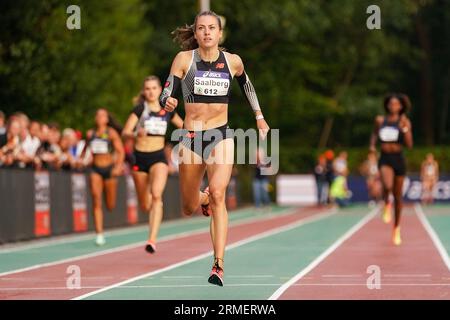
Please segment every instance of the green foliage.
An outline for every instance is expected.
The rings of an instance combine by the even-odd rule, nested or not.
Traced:
[[[449,79],[449,41],[450,2],[439,0],[400,0],[396,1],[380,0],[281,0],[277,1],[253,0],[240,1],[214,0],[211,8],[226,18],[226,38],[223,45],[231,52],[240,55],[255,86],[265,115],[271,127],[280,129],[282,146],[300,162],[309,161],[307,155],[297,150],[299,146],[309,150],[318,146],[325,122],[332,119],[334,123],[326,146],[367,146],[375,115],[382,112],[381,102],[384,94],[390,91],[403,91],[411,96],[414,108],[412,113],[415,141],[423,142],[424,130],[422,113],[425,106],[420,84],[430,83],[435,101],[435,116],[432,120],[438,143],[450,142]],[[160,0],[82,0],[74,1],[42,0],[8,0],[0,2],[0,108],[8,113],[21,109],[32,117],[45,121],[56,120],[63,125],[86,129],[91,126],[93,113],[96,108],[105,106],[124,121],[131,107],[131,98],[137,94],[146,75],[155,74],[164,80],[168,75],[171,61],[179,49],[173,42],[170,32],[180,25],[191,24],[199,8],[197,1],[187,0],[168,1]],[[229,117],[232,128],[255,127],[253,115],[235,82],[233,86]],[[81,6],[82,30],[69,30],[65,27],[67,16],[66,9],[71,3]],[[366,29],[366,8],[373,3],[381,7],[382,30]],[[431,54],[418,43],[417,30],[418,17],[427,25],[426,36],[431,45]],[[423,58],[430,54],[431,78],[424,77]],[[286,161],[282,167],[289,171],[297,165]],[[182,103],[178,112],[184,113]]]
[[[146,6],[139,0],[123,1],[119,0],[105,1],[93,1],[85,0],[66,2],[45,0],[40,2],[32,1],[19,1],[2,3],[2,14],[12,20],[1,20],[0,96],[2,103],[1,109],[9,113],[19,110],[26,112],[33,118],[56,121],[65,126],[73,126],[84,130],[92,125],[92,116],[97,108],[105,107],[122,118],[129,112],[132,96],[138,92],[143,78],[155,60],[154,54],[144,51],[144,45],[151,34],[151,26],[144,23],[143,16]],[[81,9],[81,30],[67,30],[66,25],[67,14],[65,9],[71,4],[78,4]],[[14,23],[15,30],[12,38],[10,25]],[[20,17],[23,12],[25,18]]]

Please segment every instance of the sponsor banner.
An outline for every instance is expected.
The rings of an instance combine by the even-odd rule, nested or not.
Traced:
[[[126,177],[125,175],[127,187],[127,220],[128,224],[135,224],[139,221],[138,220],[137,199],[135,187],[133,179],[131,175],[127,175]]]
[[[277,176],[277,203],[280,205],[313,205],[317,203],[317,187],[315,179],[313,175],[294,175],[281,175]],[[369,200],[367,187],[365,178],[361,176],[348,176],[348,183],[350,198],[350,202],[366,202]],[[413,175],[405,177],[403,194],[405,201],[417,202],[421,200],[422,192],[422,185],[419,176]],[[433,195],[435,202],[450,202],[450,176],[441,176],[434,188]]]
[[[422,184],[419,176],[413,175],[405,177],[403,190],[404,200],[413,202],[420,201],[422,196]],[[364,177],[350,176],[348,179],[348,185],[352,195],[350,200],[353,202],[364,202],[368,201],[368,192],[365,179]],[[450,176],[441,176],[439,180],[436,184],[433,190],[433,197],[436,202],[450,202]]]
[[[73,231],[78,232],[87,231],[88,229],[87,202],[87,197],[86,192],[87,188],[86,179],[85,175],[80,173],[75,173],[71,175],[72,187],[72,197],[73,219]]]
[[[34,232],[36,237],[47,236],[51,234],[50,223],[50,184],[49,173],[45,171],[35,172],[34,176],[35,188],[35,215]]]
[[[298,175],[295,174],[291,175],[278,175],[276,180],[277,188],[277,204],[282,205],[315,205],[317,202],[317,188],[315,178],[313,175]]]

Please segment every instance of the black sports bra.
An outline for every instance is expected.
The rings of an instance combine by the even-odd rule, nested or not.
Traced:
[[[378,136],[380,142],[383,143],[394,143],[403,144],[404,137],[399,125],[400,121],[400,119],[394,122],[388,122],[387,117],[385,117],[383,122],[379,129]]]
[[[90,149],[93,154],[107,154],[112,152],[113,148],[112,142],[110,138],[109,131],[107,128],[106,132],[102,133],[99,137],[97,134],[95,130],[93,130],[93,134],[89,140],[89,145]]]
[[[221,103],[228,104],[231,91],[231,85],[232,77],[227,59],[225,54],[223,51],[219,51],[219,56],[217,60],[211,63],[203,61],[200,56],[198,49],[192,50],[192,58],[190,66],[185,76],[181,81],[184,100],[185,103]]]
[[[146,103],[142,103],[134,107],[132,112],[139,118],[137,126],[145,129],[147,136],[165,136],[167,131],[168,123],[174,116],[175,112],[168,112],[162,108],[159,112],[150,111]]]

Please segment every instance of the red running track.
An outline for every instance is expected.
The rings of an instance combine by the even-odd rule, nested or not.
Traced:
[[[154,255],[150,255],[144,251],[144,247],[128,249],[95,257],[86,258],[32,270],[6,275],[0,278],[0,300],[9,299],[71,299],[110,285],[147,273],[157,270],[207,252],[212,249],[209,232],[201,233],[158,243],[158,252]],[[271,229],[281,227],[317,214],[322,211],[316,208],[298,209],[291,214],[265,219],[251,223],[244,223],[230,227],[228,235],[228,245]],[[70,265],[78,265],[81,270],[81,289],[68,289],[65,284],[69,275],[65,272]],[[205,269],[205,282],[211,270]]]
[[[278,299],[310,299],[314,300],[337,299],[450,299],[450,272],[438,252],[434,244],[415,213],[413,208],[405,208],[405,214],[402,218],[401,227],[403,244],[398,247],[394,246],[391,241],[391,225],[384,224],[378,216],[370,221],[307,274],[284,292]],[[367,280],[371,274],[367,273],[367,268],[372,264],[380,267],[381,289],[368,289]]]

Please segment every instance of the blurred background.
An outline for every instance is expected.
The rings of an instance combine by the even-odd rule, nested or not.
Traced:
[[[389,92],[404,92],[410,96],[413,104],[411,115],[415,142],[415,148],[407,153],[409,170],[417,173],[426,154],[432,150],[443,172],[450,172],[450,124],[449,101],[450,73],[450,2],[445,0],[354,1],[350,0],[247,0],[243,1],[211,0],[211,9],[224,17],[226,22],[224,48],[240,55],[255,86],[265,115],[271,128],[280,128],[280,173],[312,173],[318,155],[328,148],[347,151],[349,172],[358,174],[359,165],[366,158],[369,139],[375,115],[382,113],[382,97]],[[144,77],[152,73],[164,80],[168,74],[171,61],[179,49],[172,40],[171,31],[182,24],[191,24],[200,7],[200,1],[188,0],[100,0],[68,1],[46,0],[8,0],[0,2],[0,108],[7,116],[20,110],[33,119],[45,122],[57,122],[62,127],[76,128],[84,133],[93,126],[94,112],[98,107],[107,107],[123,124],[132,107],[132,99],[139,91]],[[249,128],[256,126],[250,109],[235,82],[230,105],[229,121],[231,128]],[[73,3],[81,7],[81,30],[66,29],[67,7]],[[366,27],[367,7],[374,4],[381,8],[381,30],[370,30]],[[244,185],[251,183],[253,168],[238,167]],[[243,197],[250,198],[251,188],[244,188]],[[183,106],[177,110],[183,116]]]

